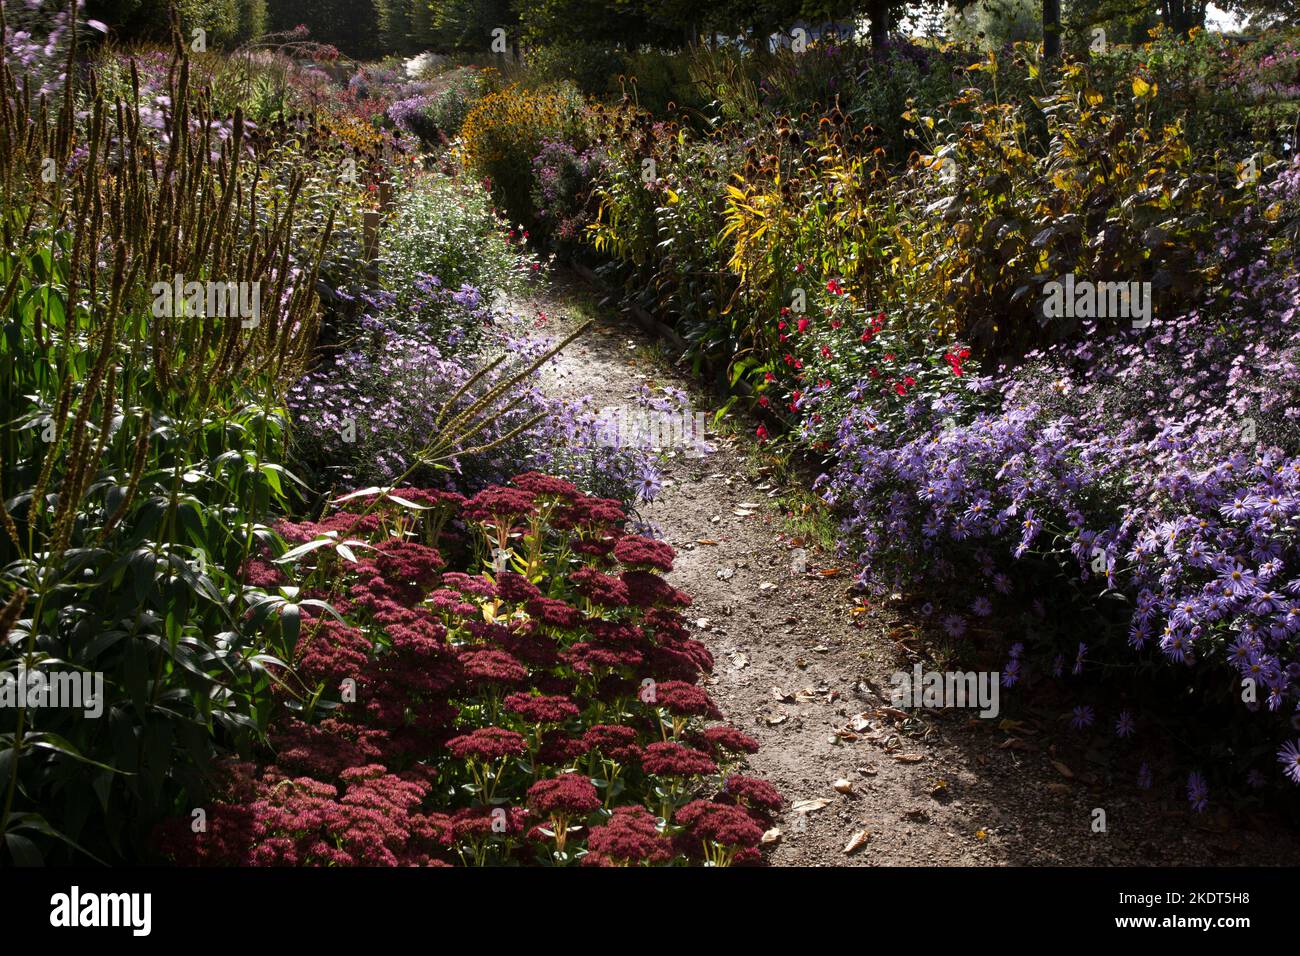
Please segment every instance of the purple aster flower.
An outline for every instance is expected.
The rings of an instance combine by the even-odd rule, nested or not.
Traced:
[[[1279,762],[1283,765],[1283,773],[1294,783],[1300,785],[1300,740],[1286,742],[1277,754]]]
[[[1080,705],[1073,708],[1070,724],[1073,730],[1080,731],[1092,725],[1095,720],[1095,713],[1093,708],[1088,705]]]

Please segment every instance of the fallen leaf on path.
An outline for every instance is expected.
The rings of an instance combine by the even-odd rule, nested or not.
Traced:
[[[697,540],[696,544],[701,545],[715,546],[719,543],[715,540],[702,538]]]
[[[843,850],[844,854],[851,854],[867,844],[870,838],[869,830],[863,829],[852,835]]]
[[[893,754],[893,759],[902,762],[918,762],[924,760],[924,755],[915,753]]]
[[[825,568],[819,570],[818,574],[823,577],[829,578],[838,576],[840,573],[840,568]]]
[[[782,837],[782,831],[778,828],[774,827],[764,832],[760,841],[762,845],[773,845],[780,842]]]
[[[761,592],[766,592],[774,590],[777,588],[777,584],[770,582],[763,582],[759,584],[758,589]]]
[[[745,508],[738,507],[733,510],[733,515],[740,517],[746,517],[754,515],[755,511]]]
[[[847,794],[853,792],[853,785],[851,781],[845,778],[839,778],[832,783],[832,789],[842,794]]]
[[[791,812],[803,815],[811,813],[830,805],[833,801],[829,798],[811,798],[794,802],[791,808]]]

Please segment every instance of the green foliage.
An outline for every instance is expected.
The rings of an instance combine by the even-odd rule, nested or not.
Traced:
[[[138,860],[153,822],[201,802],[203,773],[215,757],[247,748],[264,732],[274,705],[272,667],[291,651],[298,601],[284,597],[271,615],[247,616],[267,596],[247,583],[243,570],[254,549],[272,541],[268,521],[290,500],[294,478],[285,468],[287,385],[300,375],[315,338],[317,267],[330,240],[333,216],[298,166],[274,161],[235,114],[224,150],[202,132],[213,120],[207,93],[189,87],[188,63],[172,71],[166,91],[174,108],[161,122],[166,143],[142,123],[117,124],[146,105],[88,95],[72,136],[59,136],[60,122],[6,87],[0,93],[19,109],[0,123],[0,186],[6,247],[0,261],[0,391],[0,595],[1,669],[9,675],[38,672],[53,680],[84,675],[104,682],[90,709],[22,705],[0,709],[0,827],[8,860]],[[215,314],[158,296],[178,278],[255,286],[265,309],[251,315]],[[101,175],[106,154],[122,165],[112,178]],[[42,177],[47,156],[61,175]],[[174,174],[154,175],[166,163]]]
[[[436,277],[445,288],[455,289],[468,284],[481,292],[489,302],[498,295],[520,292],[536,264],[523,250],[519,237],[510,235],[507,225],[494,213],[489,196],[481,189],[444,175],[417,176],[400,190],[392,220],[383,232],[381,255],[385,285],[397,296],[400,308],[420,298],[419,283]],[[421,330],[439,337],[430,323],[431,316],[421,319]]]

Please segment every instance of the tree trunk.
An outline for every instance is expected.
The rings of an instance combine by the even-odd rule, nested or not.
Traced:
[[[1060,0],[1043,0],[1042,10],[1043,30],[1043,55],[1045,59],[1054,59],[1060,56],[1060,32],[1061,28],[1060,15]]]
[[[890,22],[890,9],[888,0],[872,0],[867,9],[870,23],[870,38],[873,49],[883,47],[888,41]]]

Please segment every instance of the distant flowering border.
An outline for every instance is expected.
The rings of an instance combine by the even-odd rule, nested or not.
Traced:
[[[582,495],[567,481],[530,472],[467,499],[449,492],[405,488],[384,498],[361,492],[318,522],[285,523],[279,529],[293,548],[276,561],[255,561],[247,573],[250,585],[297,600],[291,671],[275,668],[287,709],[271,730],[272,758],[229,765],[200,828],[188,816],[167,822],[156,834],[161,855],[177,863],[207,865],[443,865],[455,864],[718,865],[759,862],[759,842],[783,800],[769,783],[734,772],[758,744],[736,728],[716,723],[720,712],[695,681],[713,665],[709,650],[689,637],[679,612],[690,600],[659,577],[674,560],[669,545],[623,532],[626,516],[617,502]],[[497,549],[509,552],[509,570],[497,571]],[[284,585],[290,571],[303,583],[301,593]],[[336,617],[308,601],[332,601]]]

